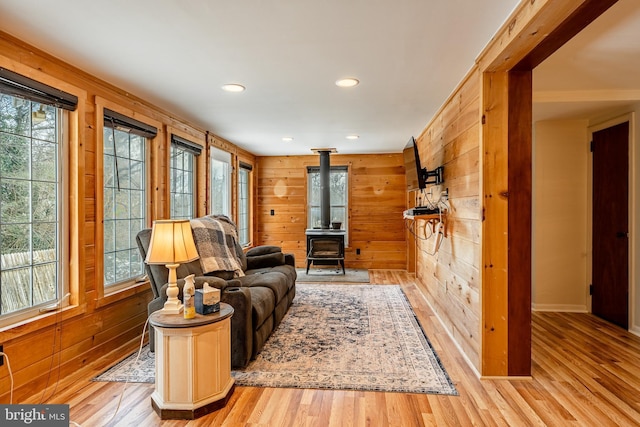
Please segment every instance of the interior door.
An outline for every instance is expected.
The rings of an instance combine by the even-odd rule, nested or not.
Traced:
[[[629,220],[628,216],[629,162],[628,154],[629,142],[629,123],[625,122],[597,132],[593,134],[593,234],[592,289],[592,313],[602,318],[627,329],[628,325],[629,261],[628,259],[629,245]]]

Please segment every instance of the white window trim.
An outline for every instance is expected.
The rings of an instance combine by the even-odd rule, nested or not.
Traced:
[[[231,153],[227,152],[216,147],[210,147],[210,163],[211,161],[210,169],[213,169],[213,161],[219,161],[227,164],[227,171],[228,171],[226,179],[227,184],[226,189],[226,200],[224,200],[224,208],[227,212],[214,212],[213,204],[216,195],[213,194],[213,185],[211,185],[210,204],[210,214],[222,214],[231,217],[232,210],[231,208],[232,178],[232,174]]]
[[[237,202],[238,228],[240,228],[240,217],[241,213],[240,208],[240,203],[242,199],[242,195],[240,193],[240,181],[241,173],[246,172],[247,174],[247,184],[246,182],[247,192],[246,196],[247,198],[247,223],[248,241],[242,244],[244,248],[252,245],[251,219],[252,212],[251,195],[251,185],[252,169],[245,167],[241,165],[238,169],[238,193]]]

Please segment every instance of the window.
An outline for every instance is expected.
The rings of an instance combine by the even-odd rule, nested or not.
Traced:
[[[239,243],[244,246],[249,245],[251,241],[250,224],[250,179],[252,168],[250,165],[240,162],[240,166],[238,172],[238,224],[237,224],[239,239]]]
[[[231,218],[231,154],[217,148],[211,147],[210,161],[211,165],[211,213],[225,215]]]
[[[345,245],[347,245],[348,239],[348,168],[345,166],[330,166],[330,222],[342,222],[342,228],[347,231],[345,238]],[[320,171],[319,167],[308,167],[308,228],[321,227],[321,194]]]
[[[137,233],[145,227],[147,214],[146,209],[147,194],[146,189],[146,158],[145,147],[147,138],[155,137],[156,129],[105,108],[103,143],[103,194],[104,277],[105,287],[129,281],[143,274],[144,266],[135,240]]]
[[[68,242],[66,238],[66,198],[68,181],[62,166],[66,164],[67,150],[63,135],[66,110],[75,110],[78,98],[7,70],[0,68],[0,311],[0,323],[7,324],[28,318],[39,313],[39,309],[60,302],[66,302],[67,288]]]
[[[171,200],[170,215],[172,219],[190,219],[196,217],[195,202],[195,172],[196,156],[200,155],[202,147],[189,141],[183,139],[173,134],[170,150],[170,196]]]

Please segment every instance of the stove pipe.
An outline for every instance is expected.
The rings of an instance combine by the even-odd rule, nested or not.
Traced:
[[[321,229],[329,229],[331,220],[330,215],[330,161],[329,156],[331,151],[319,151],[320,159],[320,175],[321,197],[321,203],[320,207],[321,211]]]

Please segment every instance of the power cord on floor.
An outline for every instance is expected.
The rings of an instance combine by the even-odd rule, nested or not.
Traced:
[[[48,306],[40,309],[40,313],[47,313],[55,311],[55,326],[53,330],[53,338],[50,362],[49,368],[47,372],[47,379],[42,391],[39,404],[42,404],[50,399],[56,393],[60,377],[61,355],[61,348],[56,353],[56,338],[58,335],[58,346],[62,341],[62,332],[63,328],[62,323],[62,317],[63,301],[67,300],[70,296],[70,293],[66,293],[63,297],[58,300],[54,305]],[[51,391],[51,394],[45,400],[45,394],[49,386],[51,380],[51,376],[54,369],[55,362],[53,361],[57,353],[57,365],[55,385]]]
[[[111,418],[107,421],[106,425],[107,424],[111,423],[115,418],[120,408],[122,400],[128,384],[129,384],[129,379],[125,382],[118,401],[115,411]],[[138,361],[144,346],[144,340],[146,329],[149,321],[148,317],[143,327],[138,353],[135,359],[134,363],[135,365]]]
[[[129,383],[128,378],[123,386],[115,411],[111,418],[107,421],[107,425],[112,422],[115,418],[120,408],[122,400],[128,384]],[[142,350],[144,346],[144,340],[145,334],[149,319],[147,318],[143,327],[138,353],[134,362],[137,363],[141,354]],[[73,425],[77,427],[82,427],[81,425],[71,420],[69,422]]]
[[[10,380],[10,400],[9,404],[13,404],[13,400],[14,382],[13,375],[10,363],[9,357],[5,352],[0,352],[0,357],[4,357],[6,361],[7,367],[8,372]],[[141,337],[139,350],[134,363],[137,363],[142,351],[142,349],[144,346],[144,338],[149,319],[147,318],[144,325]],[[129,382],[128,379],[124,385],[122,391],[120,395],[116,409],[113,415],[107,424],[114,420],[120,408],[124,393]],[[82,427],[81,425],[69,419],[69,423],[77,427]]]
[[[10,400],[9,404],[13,404],[13,393],[14,383],[13,376],[8,355],[4,352],[0,352],[0,357],[4,357],[6,359],[7,367],[10,379]]]
[[[9,404],[12,405],[13,403],[13,393],[14,383],[13,376],[8,355],[4,352],[0,352],[0,357],[4,357],[6,361],[8,371],[10,380],[10,400]],[[82,427],[81,425],[69,419],[69,423],[77,427]]]

